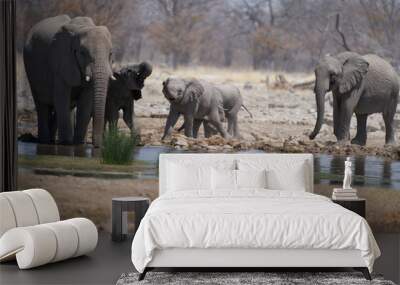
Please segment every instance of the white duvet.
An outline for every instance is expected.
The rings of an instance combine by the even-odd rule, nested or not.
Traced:
[[[340,249],[359,249],[367,266],[372,273],[373,261],[380,256],[380,251],[373,236],[370,228],[365,219],[354,213],[332,202],[326,197],[305,192],[250,189],[226,193],[220,193],[218,197],[204,193],[200,195],[195,191],[174,192],[165,194],[154,201],[142,221],[134,238],[132,246],[132,261],[136,269],[141,273],[152,258],[155,249],[176,248],[241,248]]]

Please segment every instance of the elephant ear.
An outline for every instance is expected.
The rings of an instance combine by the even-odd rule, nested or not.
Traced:
[[[350,91],[354,88],[360,84],[363,78],[368,71],[369,63],[360,56],[349,57],[343,64],[343,69],[341,77],[338,81],[339,85],[339,93],[345,93]]]
[[[76,59],[76,53],[79,52],[80,45],[80,41],[78,36],[63,27],[55,36],[51,44],[50,59],[50,63],[54,72],[60,76],[68,85],[73,86],[79,85],[81,81],[81,75],[77,60]]]
[[[192,79],[187,83],[185,92],[186,96],[189,96],[190,101],[194,101],[195,102],[199,101],[200,97],[202,96],[204,92],[204,88],[201,83],[197,80],[196,79]]]

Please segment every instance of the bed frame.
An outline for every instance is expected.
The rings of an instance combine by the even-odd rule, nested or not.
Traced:
[[[177,268],[216,269],[224,268],[234,269],[234,271],[242,271],[259,269],[284,268],[288,270],[296,268],[328,268],[332,269],[340,267],[353,268],[354,270],[361,271],[367,280],[371,280],[370,273],[363,260],[359,250],[330,250],[308,249],[239,249],[235,248],[229,249],[191,249],[171,248],[173,249],[156,250],[152,260],[143,272],[139,276],[139,280],[143,280],[147,272],[159,268]]]
[[[372,279],[359,250],[340,250],[318,249],[265,249],[231,248],[217,249],[171,248],[169,249],[156,250],[152,260],[145,269],[139,276],[139,280],[143,280],[147,272],[156,268],[226,268],[234,269],[236,271],[244,271],[255,268],[259,269],[272,268],[338,268],[349,267],[362,272],[367,281]],[[264,159],[274,161],[305,161],[305,173],[307,185],[306,192],[313,192],[313,154],[208,154],[160,154],[159,163],[159,195],[164,194],[167,190],[166,186],[167,176],[167,165],[169,161],[180,160],[189,160],[193,163],[198,163],[204,165],[204,163],[211,164],[215,161],[225,160],[229,162],[239,158],[246,158]]]

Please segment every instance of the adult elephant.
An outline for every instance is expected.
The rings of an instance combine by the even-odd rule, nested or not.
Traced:
[[[243,101],[238,88],[228,85],[219,85],[193,79],[169,78],[163,82],[163,93],[166,98],[171,104],[170,109],[165,128],[163,138],[169,135],[181,114],[184,116],[184,123],[185,135],[189,137],[197,137],[199,128],[202,122],[206,124],[205,127],[209,124],[214,127],[225,138],[232,136],[239,137],[239,133],[237,115],[240,109],[243,105]],[[224,130],[222,123],[224,114],[228,121],[228,132]]]
[[[117,125],[119,117],[119,111],[123,110],[123,119],[127,126],[133,131],[135,130],[134,121],[134,102],[142,98],[141,91],[144,86],[144,80],[152,74],[152,67],[148,62],[143,62],[137,65],[130,65],[122,68],[114,73],[116,80],[110,81],[107,94],[105,114],[106,123]]]
[[[316,81],[314,91],[316,96],[317,110],[317,119],[314,130],[310,135],[310,139],[314,139],[320,130],[323,121],[324,113],[324,96],[328,91],[332,91],[333,95],[333,122],[334,134],[339,142],[347,141],[349,138],[350,121],[353,113],[355,113],[357,118],[357,133],[351,142],[354,144],[365,145],[367,138],[367,131],[366,124],[368,115],[375,113],[382,113],[386,129],[386,144],[393,144],[395,139],[394,132],[394,118],[399,96],[399,82],[398,77],[392,66],[383,59],[373,54],[363,55],[363,56],[353,52],[345,52],[334,56],[326,56],[320,61],[315,70]]]
[[[66,15],[60,15],[55,17],[45,19],[36,24],[30,31],[24,47],[24,63],[36,108],[38,121],[38,138],[40,143],[50,143],[55,140],[55,131],[58,130],[58,140],[60,144],[83,144],[90,118],[93,112],[93,143],[97,148],[102,142],[106,97],[109,78],[112,78],[111,59],[112,46],[110,33],[105,26],[96,26],[90,17],[77,17],[72,19]],[[76,121],[73,131],[71,120],[71,109],[77,106]]]

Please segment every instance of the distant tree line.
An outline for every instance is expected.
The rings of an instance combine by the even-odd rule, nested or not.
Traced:
[[[44,18],[60,14],[67,14],[71,16],[85,15],[93,18],[96,24],[107,26],[112,33],[115,61],[133,61],[148,60],[156,64],[163,64],[176,68],[187,65],[210,65],[222,67],[238,67],[294,71],[310,70],[322,55],[329,53],[333,54],[347,50],[363,53],[376,53],[388,59],[399,69],[400,65],[400,0],[203,0],[20,0],[17,4],[17,48],[21,51],[27,33],[32,25]]]

